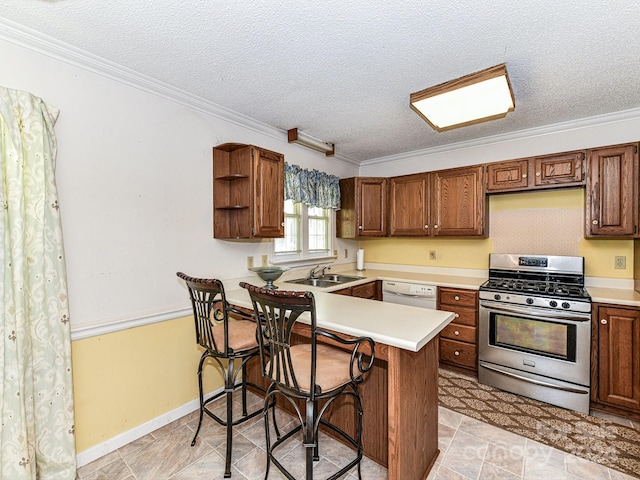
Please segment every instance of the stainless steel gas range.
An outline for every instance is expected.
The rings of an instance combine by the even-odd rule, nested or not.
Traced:
[[[480,288],[479,342],[478,351],[479,360],[478,373],[479,382],[552,404],[586,413],[589,413],[590,378],[591,299],[584,286],[584,257],[507,254],[491,254],[489,260],[489,278]]]

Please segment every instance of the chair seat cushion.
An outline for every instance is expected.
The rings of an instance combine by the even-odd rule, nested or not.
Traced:
[[[316,353],[316,384],[320,386],[322,392],[327,392],[335,389],[350,382],[351,354],[342,350],[324,344],[318,343]],[[291,346],[290,350],[292,363],[300,389],[306,392],[310,392],[311,354],[311,344],[301,344]]]
[[[246,350],[258,346],[256,338],[256,323],[248,320],[238,320],[236,321],[230,320],[228,324],[229,336],[229,347],[235,351]],[[213,334],[217,347],[222,351],[224,348],[224,329],[223,325],[218,325],[213,328]]]

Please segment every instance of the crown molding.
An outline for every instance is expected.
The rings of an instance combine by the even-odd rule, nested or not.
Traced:
[[[287,137],[287,131],[269,125],[173,86],[78,48],[6,19],[0,17],[0,39],[112,80],[157,96],[260,134],[284,141]],[[360,162],[350,157],[336,153],[333,158],[352,165],[359,166]]]
[[[640,119],[640,107],[627,110],[600,115],[533,128],[461,142],[449,144],[382,157],[361,161],[359,166],[367,166],[385,163],[384,164],[411,159],[418,157],[474,148],[481,146],[492,146],[526,138],[531,138],[572,131],[595,126],[599,126]]]

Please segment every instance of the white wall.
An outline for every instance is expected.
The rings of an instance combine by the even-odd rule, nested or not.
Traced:
[[[180,270],[192,275],[231,278],[252,275],[246,269],[246,256],[269,253],[269,242],[216,241],[212,235],[212,183],[211,150],[213,146],[228,142],[255,144],[284,154],[286,162],[320,170],[343,177],[357,174],[357,167],[286,141],[286,133],[254,122],[248,128],[220,117],[215,108],[199,104],[197,99],[173,100],[171,90],[163,97],[162,88],[144,87],[146,79],[134,76],[124,82],[122,72],[111,73],[110,66],[98,60],[89,68],[85,57],[79,62],[66,52],[58,53],[48,46],[37,52],[35,44],[9,38],[0,30],[0,84],[5,87],[29,91],[62,111],[55,128],[59,146],[56,173],[64,232],[72,324],[74,330],[91,325],[142,318],[188,307],[186,292],[174,273]],[[351,249],[349,261],[353,261],[358,243],[339,241],[338,249]]]
[[[393,176],[513,159],[623,143],[640,141],[640,108],[621,112],[514,133],[460,144],[434,148],[371,160],[363,163],[360,169],[360,176]]]

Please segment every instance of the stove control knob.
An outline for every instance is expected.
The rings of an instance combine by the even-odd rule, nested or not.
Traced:
[[[499,301],[501,299],[501,295],[497,294],[495,294],[493,298],[497,301]]]
[[[534,302],[533,298],[527,298],[526,301],[526,303],[530,305],[534,303]]]
[[[553,308],[557,307],[558,303],[554,300],[551,300],[549,303],[550,307],[554,307]]]
[[[561,306],[565,309],[569,309],[570,308],[570,304],[567,302],[563,302]]]

